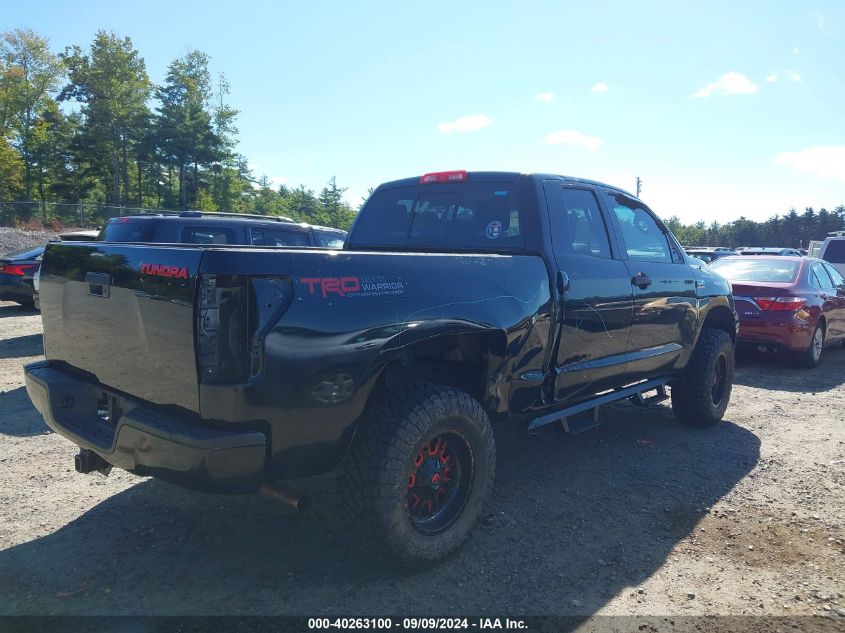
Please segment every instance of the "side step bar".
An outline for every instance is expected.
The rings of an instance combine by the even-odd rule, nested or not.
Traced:
[[[560,422],[567,433],[576,434],[597,427],[599,423],[599,407],[628,398],[635,404],[639,406],[651,406],[667,399],[666,386],[672,379],[671,377],[661,377],[614,390],[536,418],[529,424],[528,429],[530,431],[551,423]],[[574,420],[568,419],[577,414],[586,412],[592,410],[592,415]],[[643,395],[652,390],[656,391],[655,395],[647,396]]]

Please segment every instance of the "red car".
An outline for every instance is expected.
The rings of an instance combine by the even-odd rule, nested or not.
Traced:
[[[815,367],[825,347],[845,341],[845,279],[828,263],[820,259],[790,256],[758,256],[754,257],[726,257],[712,263],[709,268],[727,278],[732,284],[735,303],[740,322],[738,343],[783,351],[793,354],[798,364],[805,367]]]

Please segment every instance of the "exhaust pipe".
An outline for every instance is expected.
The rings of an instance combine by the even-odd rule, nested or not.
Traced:
[[[261,487],[261,493],[268,497],[285,505],[297,511],[304,511],[310,508],[311,504],[311,500],[309,496],[305,495],[301,495],[291,490],[273,484],[265,483]]]

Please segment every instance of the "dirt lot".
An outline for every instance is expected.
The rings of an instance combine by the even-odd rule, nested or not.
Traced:
[[[830,626],[845,623],[845,429],[845,350],[828,350],[817,370],[800,370],[757,356],[742,358],[726,423],[702,432],[677,426],[667,406],[644,410],[625,404],[606,409],[600,429],[572,437],[551,430],[536,436],[505,426],[497,428],[499,470],[490,514],[457,558],[435,569],[410,575],[360,553],[335,512],[336,494],[332,480],[314,482],[315,506],[309,513],[291,514],[275,503],[258,497],[221,497],[189,493],[163,483],[115,471],[107,478],[73,472],[74,446],[49,430],[30,404],[22,380],[22,365],[41,356],[40,315],[0,302],[0,614],[459,614],[632,614],[665,615],[723,614],[826,615]]]

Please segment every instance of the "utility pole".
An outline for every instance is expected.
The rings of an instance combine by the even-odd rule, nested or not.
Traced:
[[[640,197],[641,188],[642,182],[639,176],[636,179],[636,193],[637,197]]]

